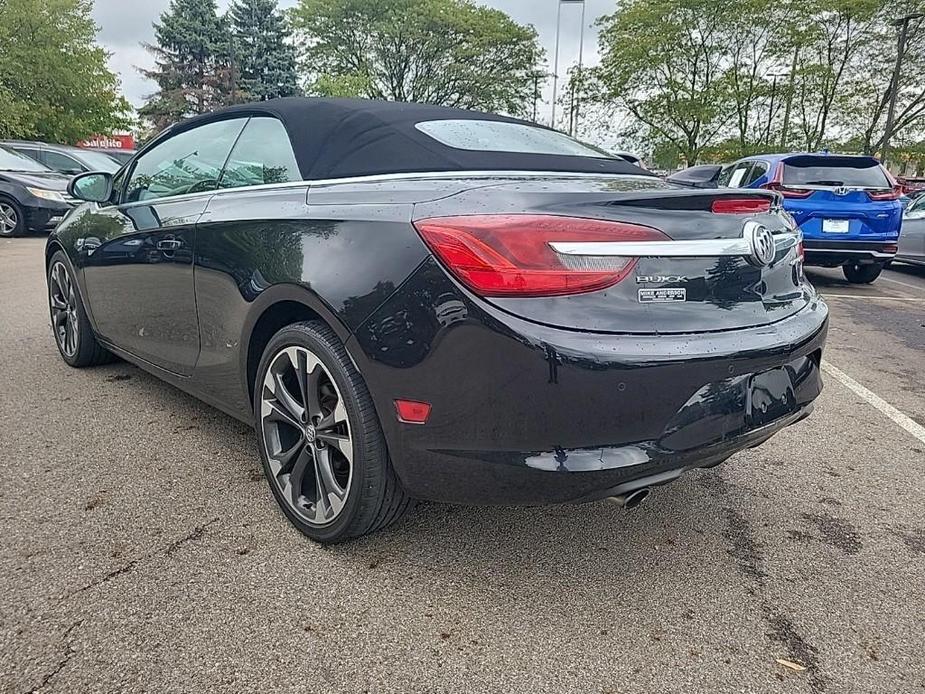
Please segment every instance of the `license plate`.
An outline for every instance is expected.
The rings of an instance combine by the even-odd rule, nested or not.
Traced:
[[[848,233],[850,229],[850,225],[849,220],[845,220],[823,219],[822,224],[822,231],[825,233]]]
[[[654,288],[650,289],[638,289],[638,299],[640,303],[655,303],[682,302],[686,301],[686,288]]]

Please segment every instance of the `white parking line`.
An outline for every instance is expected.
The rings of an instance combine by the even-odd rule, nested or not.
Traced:
[[[916,285],[900,281],[887,277],[880,276],[879,280],[902,286],[908,288],[916,290],[921,292],[925,292],[925,286]]]
[[[871,294],[861,295],[837,294],[826,292],[821,294],[824,299],[840,298],[851,299],[876,300],[889,300],[898,301],[921,302],[925,302],[925,298],[911,297],[904,297],[884,296]]]
[[[822,370],[855,393],[921,442],[925,444],[925,428],[849,376],[827,361],[822,360]]]

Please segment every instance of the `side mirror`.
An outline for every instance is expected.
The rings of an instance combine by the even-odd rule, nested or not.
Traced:
[[[67,191],[71,196],[80,200],[102,203],[109,201],[112,191],[113,179],[112,174],[104,172],[87,172],[74,177],[68,182]]]

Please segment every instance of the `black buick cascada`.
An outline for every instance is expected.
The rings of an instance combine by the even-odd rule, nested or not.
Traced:
[[[821,388],[820,367],[828,310],[803,276],[801,236],[774,192],[683,189],[557,132],[511,118],[431,106],[363,101],[295,98],[238,106],[181,122],[152,141],[115,175],[88,172],[71,180],[70,193],[83,201],[54,232],[47,245],[48,293],[55,339],[63,359],[74,368],[99,364],[117,355],[255,427],[264,470],[274,495],[291,522],[314,540],[331,543],[379,529],[402,515],[414,498],[489,505],[576,502],[612,497],[629,506],[688,469],[713,466],[807,416]]]

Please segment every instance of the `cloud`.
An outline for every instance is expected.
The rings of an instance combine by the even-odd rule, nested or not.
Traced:
[[[120,77],[124,94],[133,105],[140,106],[156,86],[139,73],[137,67],[149,68],[153,66],[153,57],[139,45],[143,42],[151,42],[154,38],[153,24],[169,6],[169,0],[96,0],[93,15],[100,28],[97,40],[111,53],[110,66]],[[556,36],[556,0],[479,0],[482,4],[502,10],[520,24],[533,24],[546,51],[547,71],[553,71]],[[559,71],[561,87],[568,67],[578,62],[581,7],[579,3],[563,3],[561,7],[561,27],[559,51]],[[598,62],[596,30],[593,25],[597,17],[615,10],[615,0],[586,0],[583,57],[585,65],[594,65]],[[542,98],[544,103],[539,110],[541,120],[549,121],[552,97],[552,79],[545,86]],[[281,0],[280,7],[292,7],[298,0]],[[231,0],[217,0],[221,12],[226,9]]]

